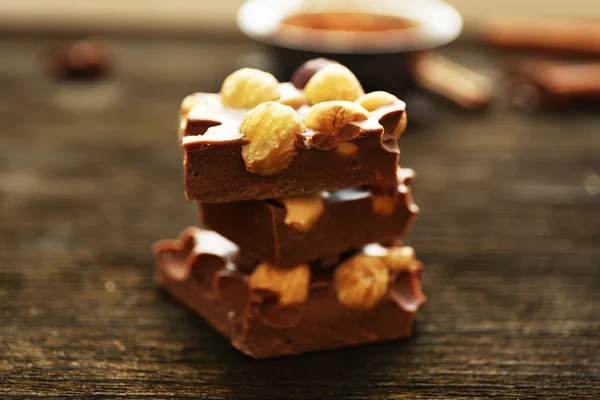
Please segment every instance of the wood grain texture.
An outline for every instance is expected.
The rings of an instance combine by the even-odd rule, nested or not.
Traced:
[[[265,61],[251,44],[129,40],[114,43],[119,63],[113,79],[89,85],[57,84],[41,73],[38,56],[48,43],[40,38],[0,38],[0,399],[74,398],[109,399],[315,399],[449,399],[600,398],[600,116],[596,113],[552,113],[534,118],[515,113],[498,103],[489,113],[473,116],[442,110],[430,129],[408,132],[401,138],[401,165],[418,170],[413,193],[421,211],[410,241],[426,264],[423,286],[429,301],[418,315],[415,336],[405,341],[257,362],[242,355],[192,313],[185,310],[154,287],[149,246],[152,241],[176,235],[183,227],[196,221],[196,208],[184,199],[180,155],[175,143],[174,130],[179,99],[193,90],[218,90],[220,80],[239,65]],[[447,54],[493,75],[494,55],[476,55],[473,48],[450,48]]]

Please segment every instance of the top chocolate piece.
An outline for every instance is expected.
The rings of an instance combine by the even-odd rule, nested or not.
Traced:
[[[397,140],[406,125],[405,104],[394,96],[384,92],[363,93],[359,83],[351,72],[339,64],[331,64],[313,75],[302,92],[288,83],[278,83],[272,76],[261,71],[245,69],[236,72],[226,79],[219,95],[197,93],[184,99],[181,112],[180,139],[184,154],[186,194],[189,199],[202,202],[213,203],[295,196],[362,185],[395,187],[399,152]]]

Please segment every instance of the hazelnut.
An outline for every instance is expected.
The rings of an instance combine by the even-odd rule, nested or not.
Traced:
[[[290,165],[296,154],[295,138],[305,130],[300,116],[293,108],[276,102],[267,102],[261,104],[249,111],[241,122],[240,131],[249,142],[242,147],[242,156],[248,171],[265,176],[278,174]]]
[[[305,120],[306,126],[317,131],[330,133],[335,135],[346,125],[351,122],[363,121],[369,118],[369,112],[359,105],[355,103],[347,101],[325,101],[312,106],[309,110]]]
[[[387,92],[381,91],[375,91],[363,95],[355,101],[355,102],[371,112],[383,106],[401,101],[397,97]],[[393,133],[393,134],[397,141],[401,135],[405,130],[407,126],[407,116],[405,110],[400,121]]]
[[[389,282],[389,275],[388,268],[381,258],[362,254],[358,254],[341,264],[336,270],[334,274],[334,281],[337,297],[339,302],[351,308],[362,309],[369,309],[375,306],[384,296],[387,291]]]
[[[343,143],[339,143],[335,150],[336,153],[343,156],[347,157],[353,155],[358,151],[358,147],[356,144],[348,142],[341,142]]]
[[[338,100],[354,101],[364,94],[362,87],[353,73],[347,68],[339,64],[331,64],[315,73],[305,86],[304,93],[309,103],[314,104],[320,103],[325,101]]]
[[[258,265],[251,275],[249,285],[251,290],[265,290],[274,293],[278,298],[278,303],[283,306],[304,302],[307,298],[310,279],[310,268],[306,265],[300,265],[293,268],[277,268],[266,262]]]
[[[387,92],[381,91],[376,91],[365,94],[358,98],[355,102],[363,107],[369,111],[373,111],[385,105],[393,103],[400,100],[397,97]]]
[[[399,123],[395,129],[393,133],[393,134],[397,141],[399,138],[406,129],[407,125],[407,114],[405,110],[404,112]]]
[[[194,93],[185,97],[182,102],[180,108],[180,119],[183,119],[188,116],[188,115],[192,109],[200,106],[209,107],[213,106],[219,102],[213,95],[208,95],[204,93]]]
[[[307,103],[306,99],[304,95],[301,91],[297,89],[289,82],[286,82],[279,85],[281,96],[278,102],[282,104],[290,106],[295,109],[297,109],[303,106]]]
[[[301,90],[305,87],[308,81],[313,77],[315,73],[329,65],[336,64],[336,61],[331,60],[323,58],[317,58],[305,62],[294,71],[290,80],[293,85],[297,88]]]
[[[324,211],[324,205],[323,200],[320,194],[299,196],[280,199],[279,200],[284,206],[286,210],[285,224],[294,228],[300,231],[308,231],[318,220]]]
[[[388,216],[393,214],[397,207],[398,200],[398,196],[393,195],[381,194],[376,194],[373,198],[372,208],[374,213],[377,214]]]
[[[181,103],[180,108],[180,118],[185,118],[193,107],[197,105],[200,99],[197,93],[193,93],[185,97]]]
[[[393,247],[388,249],[388,253],[384,256],[382,258],[385,263],[391,271],[398,272],[406,271],[410,269],[411,265],[416,261],[415,252],[413,248],[408,246],[401,247]]]
[[[242,68],[229,75],[223,82],[220,93],[220,101],[226,106],[241,108],[252,108],[264,102],[278,100],[280,97],[279,83],[275,77],[269,73],[260,70],[248,68]]]

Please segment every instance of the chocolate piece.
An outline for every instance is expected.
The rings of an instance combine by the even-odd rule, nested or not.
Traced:
[[[51,73],[60,78],[67,79],[90,79],[97,78],[107,73],[112,63],[112,57],[109,52],[107,45],[101,42],[93,40],[82,40],[54,46],[47,54],[47,66]]]
[[[490,103],[493,99],[493,92],[491,83],[487,78],[454,62],[439,54],[432,52],[424,52],[414,56],[411,62],[411,68],[414,78],[419,85],[428,90],[451,101],[456,104],[465,109],[474,111],[482,109]]]
[[[302,303],[281,304],[272,292],[253,289],[250,283],[251,275],[238,271],[231,261],[235,256],[235,252],[230,251],[233,244],[226,239],[215,240],[216,233],[189,227],[178,239],[157,242],[153,247],[156,263],[156,281],[175,298],[204,317],[213,327],[231,340],[232,345],[251,357],[264,358],[295,354],[407,337],[411,334],[414,316],[425,300],[420,287],[421,262],[414,261],[403,269],[389,272],[389,282],[387,290],[377,304],[367,309],[355,309],[340,303],[332,272],[313,273],[308,284],[308,295]],[[374,245],[381,258],[394,249]],[[365,248],[363,255],[373,251]]]
[[[560,107],[571,103],[600,102],[600,62],[573,63],[537,60],[526,60],[516,63],[507,65],[506,70],[510,83],[510,96],[511,104],[526,111],[534,111],[539,109]]]
[[[552,18],[538,19],[527,18],[523,19],[513,19],[495,19],[489,20],[480,28],[481,34],[486,42],[496,47],[502,48],[526,50],[561,52],[595,56],[600,55],[600,23],[592,21]]]
[[[320,70],[329,65],[337,62],[335,61],[323,58],[316,58],[308,61],[304,63],[299,67],[296,70],[292,75],[290,80],[293,85],[298,89],[302,90],[313,75]]]
[[[242,149],[248,140],[238,132],[238,128],[247,110],[222,107],[216,95],[204,94],[205,105],[192,108],[182,124],[182,146],[185,153],[185,172],[186,194],[189,199],[209,203],[215,203],[286,197],[310,194],[325,190],[335,190],[354,186],[382,184],[391,186],[395,184],[399,150],[393,134],[404,113],[405,104],[400,101],[380,107],[372,112],[367,120],[349,123],[341,129],[334,146],[342,142],[356,145],[356,151],[348,152],[327,146],[327,150],[321,150],[323,143],[318,139],[321,133],[310,129],[296,137],[296,155],[288,166],[276,175],[266,176],[253,173],[247,170],[242,157]],[[297,110],[301,117],[305,117],[309,109],[306,105]]]
[[[334,256],[350,249],[359,247],[371,242],[381,242],[388,243],[394,238],[405,234],[410,231],[418,208],[412,201],[409,185],[414,176],[414,170],[399,170],[397,187],[391,192],[382,192],[376,193],[366,188],[349,188],[308,197],[260,201],[249,201],[213,204],[199,204],[200,210],[203,220],[208,226],[239,245],[244,251],[254,258],[264,260],[280,267],[290,267],[309,261]]]

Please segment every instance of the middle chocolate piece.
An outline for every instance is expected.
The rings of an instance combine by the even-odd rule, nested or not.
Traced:
[[[284,268],[291,267],[321,258],[334,257],[346,251],[373,242],[387,243],[407,233],[411,228],[419,208],[412,201],[409,185],[414,176],[414,171],[409,169],[398,169],[398,185],[395,191],[388,193],[366,188],[352,188],[320,193],[313,195],[280,199],[211,204],[199,204],[203,221],[212,229],[239,245],[248,256],[269,262],[273,265]]]

